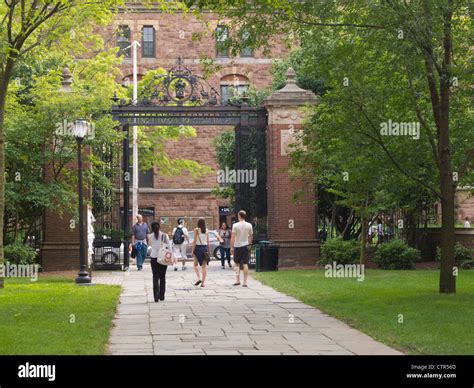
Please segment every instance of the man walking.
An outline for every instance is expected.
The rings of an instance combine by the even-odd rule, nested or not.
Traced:
[[[236,281],[233,286],[240,286],[240,266],[242,263],[244,275],[242,287],[247,287],[248,271],[248,267],[250,252],[250,246],[253,240],[253,228],[251,223],[245,221],[246,213],[243,209],[238,214],[239,221],[233,225],[232,229],[231,244],[231,254],[233,254],[235,264],[234,269],[236,276]]]
[[[137,217],[137,222],[132,228],[132,245],[134,245],[137,252],[136,258],[138,271],[142,270],[143,266],[147,253],[147,234],[150,234],[151,232],[147,223],[143,222],[143,217],[140,213]]]
[[[172,234],[173,247],[174,265],[174,270],[177,271],[178,269],[178,259],[182,258],[182,270],[186,270],[186,264],[187,252],[186,254],[187,243],[189,242],[188,231],[186,227],[185,228],[185,223],[183,218],[178,218],[178,225],[173,229]]]

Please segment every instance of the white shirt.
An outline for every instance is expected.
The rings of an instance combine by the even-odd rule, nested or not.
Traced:
[[[196,241],[196,245],[201,246],[207,246],[207,234],[208,230],[206,228],[206,233],[202,233],[200,228],[197,228],[197,232],[195,237]]]
[[[235,237],[234,238],[234,247],[239,247],[248,246],[250,239],[253,235],[253,229],[252,225],[248,222],[244,221],[239,221],[233,225],[232,229],[232,233]]]
[[[170,245],[170,241],[168,235],[160,231],[159,234],[159,238],[157,239],[155,238],[155,234],[153,233],[147,235],[149,243],[150,243],[151,247],[151,252],[150,257],[156,258],[158,257],[158,253],[161,246],[163,240],[166,245]]]
[[[470,222],[466,220],[464,223],[464,227],[466,228],[470,228],[471,227]]]

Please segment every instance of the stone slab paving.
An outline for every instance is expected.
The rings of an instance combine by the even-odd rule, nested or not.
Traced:
[[[151,267],[146,263],[143,271],[137,272],[135,268],[120,275],[102,275],[104,284],[118,284],[118,276],[123,288],[110,336],[107,353],[113,355],[296,355],[398,355],[402,354],[316,309],[249,278],[249,288],[233,286],[233,271],[229,269],[222,270],[218,262],[211,262],[205,288],[194,287],[195,275],[191,267],[184,271],[168,269],[166,301],[155,303],[153,299]]]

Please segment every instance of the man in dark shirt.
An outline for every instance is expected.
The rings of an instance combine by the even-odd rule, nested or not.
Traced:
[[[147,253],[147,234],[151,233],[150,229],[147,223],[143,222],[143,216],[139,214],[137,217],[137,222],[132,228],[132,243],[135,247],[137,251],[137,255],[136,259],[138,272],[143,268],[143,264],[145,260]]]

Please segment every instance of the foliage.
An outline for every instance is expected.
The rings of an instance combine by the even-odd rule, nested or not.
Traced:
[[[335,238],[327,241],[321,245],[321,259],[318,264],[332,264],[334,261],[338,264],[353,264],[358,262],[359,256],[359,244],[354,240],[345,241],[340,238]]]
[[[393,240],[392,241],[382,244],[378,249],[375,255],[374,260],[382,269],[415,269],[414,263],[420,260],[420,251],[407,245],[403,240]]]
[[[30,264],[35,264],[37,255],[36,251],[28,245],[23,244],[18,242],[5,246],[4,251],[6,261],[12,264],[21,264],[25,265]]]
[[[469,269],[473,267],[474,263],[474,251],[464,246],[460,242],[456,242],[455,247],[455,262],[457,267],[464,269]],[[441,257],[441,248],[437,246],[436,254],[436,258],[435,256],[436,261],[440,261]]]

